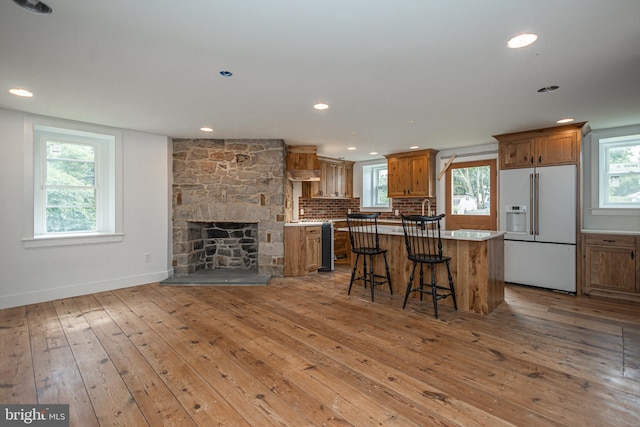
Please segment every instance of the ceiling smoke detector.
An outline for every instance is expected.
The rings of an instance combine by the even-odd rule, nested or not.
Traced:
[[[36,0],[12,0],[17,4],[23,8],[29,11],[40,14],[48,14],[52,13],[52,9],[46,4]]]

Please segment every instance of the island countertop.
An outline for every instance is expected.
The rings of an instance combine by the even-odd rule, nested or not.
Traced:
[[[486,315],[492,312],[504,299],[504,232],[477,230],[441,231],[444,255],[451,257],[450,265],[455,287],[459,310],[473,312]],[[390,225],[378,225],[380,247],[388,250],[387,254],[392,283],[393,293],[404,295],[413,265],[407,256],[402,226]],[[384,266],[379,256],[374,261],[374,268],[378,274],[384,274]],[[447,281],[445,268],[436,268],[437,282]],[[440,301],[444,305],[451,306],[451,298]],[[358,262],[358,275],[362,274],[362,262]],[[407,307],[420,302],[413,299]],[[337,231],[348,231],[348,228],[340,227]],[[389,292],[388,285],[379,290]],[[356,257],[352,255],[351,259],[352,267]]]
[[[494,239],[505,235],[506,233],[502,231],[478,230],[443,230],[441,233],[441,239],[473,241],[482,241]],[[401,225],[378,225],[378,233],[386,235],[396,235],[403,236],[404,234],[403,229]],[[338,231],[349,231],[347,227],[343,227],[341,228],[337,228]]]

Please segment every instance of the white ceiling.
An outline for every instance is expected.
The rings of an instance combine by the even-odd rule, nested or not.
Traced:
[[[407,150],[409,146],[444,149],[494,142],[492,135],[555,125],[557,119],[569,117],[588,122],[596,129],[640,123],[640,1],[636,0],[256,0],[191,0],[187,1],[129,0],[44,0],[54,11],[45,17],[23,10],[10,0],[0,2],[0,108],[15,110],[184,138],[283,138],[287,144],[316,144],[321,155],[366,161],[374,150],[382,154]],[[540,35],[535,45],[519,50],[507,49],[506,40],[524,31]],[[17,98],[6,91],[13,87],[23,87],[36,93],[32,99]],[[330,104],[330,110],[316,112],[311,105],[321,101]],[[557,84],[560,90],[540,95],[536,89]],[[212,134],[198,130],[202,125],[215,128]],[[230,78],[219,76],[221,69],[233,72]]]

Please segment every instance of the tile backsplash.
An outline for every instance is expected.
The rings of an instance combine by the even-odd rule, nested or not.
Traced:
[[[327,218],[331,219],[338,218],[345,218],[349,209],[354,213],[359,212],[360,202],[359,198],[346,199],[316,198],[299,198],[299,208],[304,210],[304,215],[299,216],[300,219],[310,218],[321,219]],[[394,212],[381,212],[379,218],[384,219],[400,219],[400,216],[395,216],[394,213],[396,209],[402,214],[421,214],[423,199],[393,199],[392,204]],[[436,198],[430,198],[432,209],[435,209],[436,203]]]

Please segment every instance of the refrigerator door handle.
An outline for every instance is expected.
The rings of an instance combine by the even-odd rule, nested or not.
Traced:
[[[529,220],[530,218],[529,225],[530,225],[529,230],[529,234],[532,235],[534,234],[534,217],[535,219],[533,206],[534,190],[534,175],[530,173],[530,187],[529,216]]]
[[[540,232],[539,227],[539,193],[540,177],[539,173],[536,173],[535,176],[535,184],[534,182],[535,196],[534,206],[535,212],[535,235],[539,235]]]

